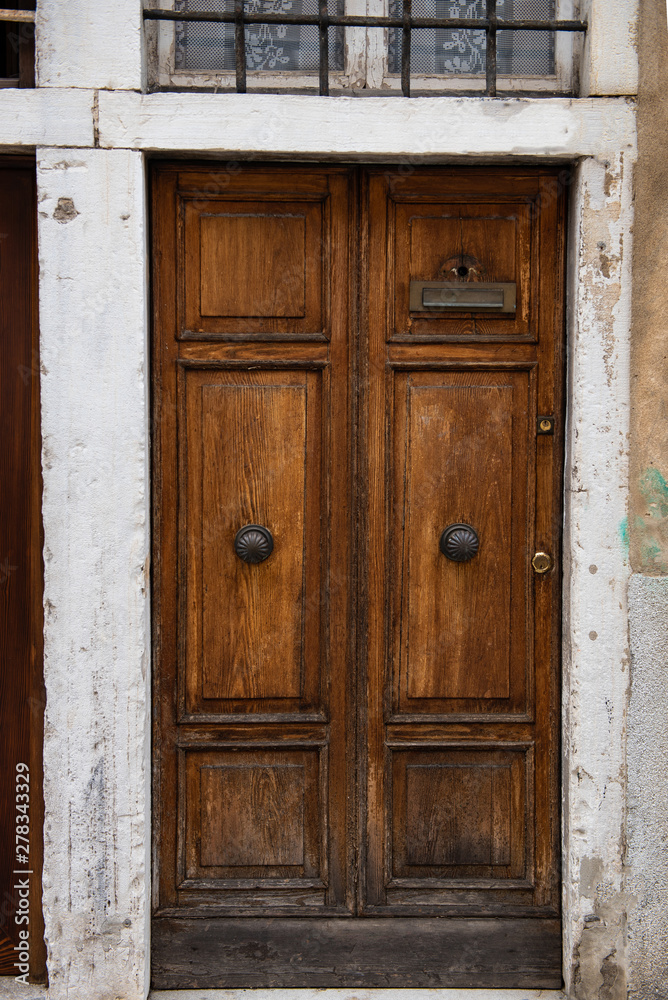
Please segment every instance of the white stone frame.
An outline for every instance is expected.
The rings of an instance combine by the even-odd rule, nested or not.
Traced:
[[[4,151],[37,149],[38,172],[45,558],[45,832],[44,901],[51,996],[57,1000],[142,1000],[148,990],[150,915],[150,791],[149,420],[147,154],[185,155],[230,160],[242,156],[411,163],[558,162],[576,165],[568,237],[569,303],[569,388],[565,493],[563,661],[564,976],[570,987],[576,960],[586,996],[595,997],[612,965],[625,974],[625,889],[623,868],[626,800],[625,727],[629,682],[626,594],[629,569],[621,533],[627,505],[632,177],[635,149],[634,105],[636,58],[631,38],[635,0],[586,0],[591,25],[581,81],[588,100],[333,98],[258,95],[144,94],[140,0],[99,0],[94,11],[86,5],[40,0],[38,7],[38,89],[5,91],[0,102],[0,144]],[[59,198],[71,198],[77,214],[63,220],[54,215]],[[12,986],[0,984],[0,996],[13,994]]]

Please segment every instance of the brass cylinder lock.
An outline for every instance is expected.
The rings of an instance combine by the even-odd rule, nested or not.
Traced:
[[[553,564],[551,556],[549,554],[542,551],[537,551],[532,560],[532,566],[537,574],[544,574],[548,572],[552,569]]]

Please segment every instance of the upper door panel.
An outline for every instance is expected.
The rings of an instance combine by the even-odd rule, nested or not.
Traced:
[[[215,183],[203,185],[201,176],[185,174],[179,196],[178,278],[179,290],[179,337],[187,340],[269,339],[327,340],[329,336],[329,284],[332,274],[329,188],[326,177],[295,176],[292,184],[279,186],[268,176],[258,175],[257,191],[248,189],[246,174],[227,176],[225,185],[217,173]]]
[[[408,184],[394,183],[388,202],[389,338],[393,341],[482,341],[489,340],[535,341],[539,324],[538,187],[535,179],[524,176],[515,183],[481,184],[477,192],[463,195],[445,180],[438,192],[414,178]],[[442,301],[423,298],[423,283],[433,290],[444,289]]]

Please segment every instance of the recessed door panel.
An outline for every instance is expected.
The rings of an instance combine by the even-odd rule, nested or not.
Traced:
[[[531,621],[528,555],[532,540],[526,513],[533,507],[532,465],[528,440],[533,431],[528,415],[533,373],[490,369],[482,371],[396,372],[393,399],[393,532],[392,536],[395,688],[399,712],[522,711],[530,651],[526,633]]]
[[[519,180],[516,191],[507,193],[503,200],[483,195],[474,202],[466,197],[435,199],[432,193],[408,191],[408,185],[396,186],[389,199],[391,231],[393,235],[388,263],[393,286],[391,339],[482,340],[533,340],[538,336],[537,269],[535,258],[538,210],[535,201],[538,194],[535,182],[525,177]],[[513,308],[506,312],[492,305],[464,308],[428,308],[419,302],[411,304],[410,284],[417,281],[438,283],[448,290],[505,283],[513,286]]]
[[[488,745],[480,748],[397,751],[393,756],[393,785],[395,800],[393,839],[393,876],[397,879],[465,880],[471,884],[492,879],[520,879],[526,877],[526,838],[527,823],[526,754],[524,750],[496,749]]]
[[[285,890],[289,889],[294,900],[296,890],[308,890],[312,904],[323,906],[325,899],[327,860],[321,850],[326,838],[326,809],[321,794],[324,760],[320,749],[285,749],[277,747],[258,749],[190,750],[186,752],[183,767],[185,775],[182,809],[185,820],[185,858],[178,885],[180,897],[184,900],[206,890],[219,893],[219,906],[237,906],[239,891],[246,890],[249,905],[259,903],[248,896],[254,888],[261,888],[266,899],[273,895],[276,903],[289,903]]]
[[[305,311],[306,259],[305,254],[305,214],[274,211],[250,214],[241,212],[212,214],[200,217],[200,300],[202,317],[304,317]],[[258,245],[264,246],[262,255],[255,252]]]
[[[259,387],[206,386],[202,388],[203,434],[202,532],[208,543],[203,549],[202,639],[203,667],[203,696],[207,698],[244,698],[299,697],[300,691],[301,641],[303,603],[306,423],[305,388],[277,383]],[[273,546],[269,562],[261,573],[259,564],[242,560],[234,549],[234,536],[248,524],[267,526]]]
[[[317,700],[320,669],[320,603],[307,597],[319,592],[321,537],[322,373],[287,370],[254,372],[196,367],[183,369],[181,381],[183,400],[181,430],[182,548],[186,564],[183,612],[187,625],[184,665],[190,711],[268,710],[270,703],[286,703],[293,708],[313,708]],[[261,545],[257,552],[238,548],[253,543]],[[256,537],[258,527],[268,534]]]
[[[288,191],[277,191],[267,198],[248,197],[243,175],[234,177],[216,196],[195,196],[184,190],[179,205],[180,338],[193,340],[294,339],[326,340],[329,335],[327,284],[331,261],[329,241],[329,196],[325,187],[289,199]]]

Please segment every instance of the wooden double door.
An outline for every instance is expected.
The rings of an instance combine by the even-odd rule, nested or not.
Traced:
[[[158,164],[153,171],[154,332],[154,852],[153,981],[155,987],[328,986],[444,986],[561,986],[559,843],[559,622],[563,357],[563,196],[550,170]]]

